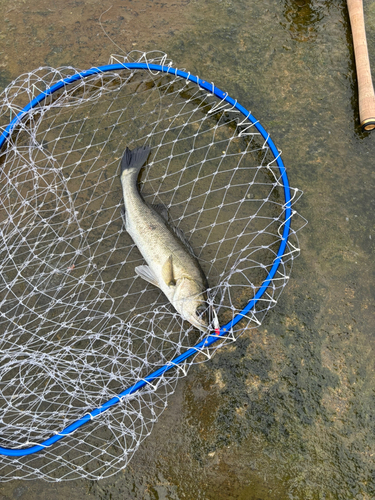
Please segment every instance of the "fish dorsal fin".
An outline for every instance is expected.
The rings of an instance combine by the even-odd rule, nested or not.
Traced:
[[[148,204],[148,206],[158,213],[167,223],[168,227],[171,231],[181,242],[188,251],[193,257],[196,257],[193,249],[191,245],[187,239],[183,231],[179,228],[175,226],[171,223],[171,218],[170,218],[168,210],[166,206],[162,204]]]
[[[164,264],[162,268],[162,276],[165,283],[169,286],[175,286],[176,284],[173,271],[173,259],[172,255],[170,255]]]
[[[169,224],[168,226],[175,236],[181,241],[184,246],[193,257],[196,257],[193,249],[190,243],[187,239],[183,231],[179,228],[173,225]]]
[[[143,265],[141,266],[137,266],[135,269],[136,274],[146,281],[158,287],[160,287],[157,278],[154,274],[149,266]]]
[[[166,206],[162,204],[149,204],[150,208],[151,208],[160,215],[161,215],[163,219],[167,222],[169,222],[169,215],[168,210]]]

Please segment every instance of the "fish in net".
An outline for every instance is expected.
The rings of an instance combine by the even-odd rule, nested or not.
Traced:
[[[217,348],[235,340],[243,331],[259,326],[266,312],[273,307],[288,281],[292,264],[300,249],[291,221],[300,191],[290,187],[279,152],[259,122],[236,101],[210,83],[174,68],[162,53],[132,54],[111,59],[111,64],[82,72],[70,67],[56,69],[44,67],[15,79],[1,95],[0,182],[0,467],[2,480],[38,477],[53,481],[83,477],[94,479],[106,477],[125,467],[165,408],[180,376],[186,375],[191,364],[208,360]],[[141,279],[134,270],[145,262],[124,227],[121,211],[123,205],[119,163],[126,147],[132,149],[147,144],[151,149],[147,168],[141,171],[139,186],[145,202],[166,206],[172,224],[185,234],[208,280],[208,302],[216,312],[221,330],[204,333],[183,320],[159,289]]]

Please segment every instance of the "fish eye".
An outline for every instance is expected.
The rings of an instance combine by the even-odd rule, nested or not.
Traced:
[[[201,305],[199,306],[198,306],[196,310],[196,314],[198,317],[202,317],[205,313],[207,308],[205,307],[207,306]]]

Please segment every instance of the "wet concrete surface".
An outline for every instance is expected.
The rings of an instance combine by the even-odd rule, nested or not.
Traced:
[[[0,82],[3,87],[20,74],[46,64],[54,66],[70,65],[83,68],[106,63],[111,53],[119,52],[100,29],[99,18],[107,33],[121,49],[164,50],[176,64],[214,83],[234,96],[260,120],[282,152],[292,185],[305,190],[297,209],[310,223],[300,232],[301,255],[295,262],[290,283],[260,328],[244,334],[234,345],[223,348],[211,360],[191,368],[188,377],[181,380],[165,411],[126,469],[100,482],[81,480],[51,484],[41,480],[8,482],[0,485],[0,499],[66,498],[131,499],[213,499],[260,500],[313,499],[368,500],[375,497],[374,342],[374,259],[373,198],[375,136],[359,131],[354,61],[345,2],[316,0],[167,2],[63,2],[57,6],[38,0],[31,4],[23,1],[1,2],[2,9]],[[375,69],[375,4],[364,1],[371,63]]]

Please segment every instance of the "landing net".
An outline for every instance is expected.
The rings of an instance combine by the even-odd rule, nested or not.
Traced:
[[[162,54],[145,54],[114,59],[110,65],[83,72],[70,68],[42,68],[18,78],[1,95],[0,205],[0,479],[40,477],[51,481],[84,477],[96,479],[108,476],[125,467],[168,403],[168,396],[174,392],[178,378],[185,375],[191,365],[208,359],[217,348],[236,339],[245,330],[259,327],[266,312],[274,306],[289,278],[292,262],[299,249],[290,221],[295,212],[292,206],[301,193],[290,187],[279,153],[264,129],[249,112],[215,86],[174,68]],[[214,305],[222,329],[204,334],[182,320],[160,290],[136,276],[135,267],[145,263],[124,227],[120,211],[123,205],[119,165],[125,147],[151,146],[150,158],[140,177],[141,193],[147,202],[165,204],[173,224],[183,230],[197,256],[209,282],[209,302]]]

